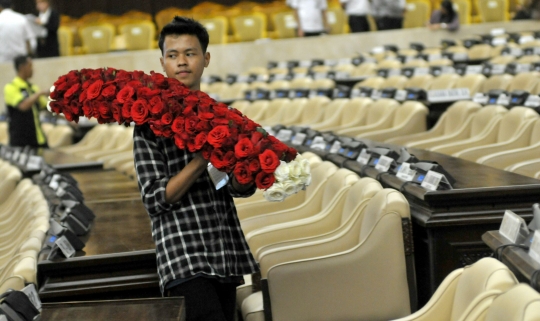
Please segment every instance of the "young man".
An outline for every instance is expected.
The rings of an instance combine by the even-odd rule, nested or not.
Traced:
[[[26,146],[35,147],[47,147],[47,142],[39,120],[39,110],[45,108],[47,103],[48,91],[40,91],[36,85],[32,85],[29,81],[33,74],[33,68],[32,59],[27,56],[20,56],[15,58],[14,64],[17,75],[12,82],[5,85],[4,90],[4,97],[8,112],[9,122],[9,127],[10,145],[22,147]]]
[[[250,252],[241,229],[232,197],[247,197],[254,193],[256,188],[252,183],[248,186],[240,185],[233,176],[226,186],[217,190],[207,170],[208,162],[198,153],[191,153],[176,147],[173,139],[156,137],[147,125],[134,127],[134,159],[143,202],[151,218],[153,235],[156,245],[158,271],[161,291],[167,296],[185,296],[187,320],[233,320],[235,312],[236,287],[244,281],[242,276],[258,271],[258,266]],[[163,69],[168,77],[176,78],[192,90],[199,90],[202,73],[210,60],[210,53],[206,52],[209,40],[208,32],[200,23],[188,18],[176,17],[160,33],[159,44],[162,54],[160,59]]]

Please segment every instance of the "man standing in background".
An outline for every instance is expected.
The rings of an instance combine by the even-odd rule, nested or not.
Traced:
[[[45,36],[38,39],[37,50],[37,56],[41,58],[46,57],[55,57],[59,56],[58,34],[57,34],[60,22],[60,17],[57,11],[51,7],[50,0],[36,0],[36,6],[39,12],[39,17],[34,21],[45,29]]]
[[[370,11],[370,5],[368,0],[340,0],[343,8],[346,12],[348,16],[348,22],[352,33],[369,31],[370,27],[368,22],[367,17]]]
[[[30,42],[35,36],[26,18],[21,14],[15,12],[11,9],[12,5],[12,0],[0,0],[0,63],[7,62],[12,62],[17,56],[26,55],[31,55],[32,53]]]
[[[401,29],[403,25],[404,15],[406,7],[406,0],[371,0],[373,15],[376,21],[378,30],[384,30]]]
[[[327,0],[290,0],[286,3],[295,10],[295,15],[298,26],[297,29],[297,33],[298,37],[318,36],[324,33],[329,33],[330,29],[327,19],[326,13],[327,5]]]

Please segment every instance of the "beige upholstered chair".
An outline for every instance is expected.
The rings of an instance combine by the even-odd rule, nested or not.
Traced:
[[[408,78],[402,75],[396,75],[386,78],[386,79],[382,84],[380,88],[382,89],[387,88],[403,89],[406,87],[404,87],[408,80]]]
[[[337,132],[339,135],[356,136],[360,135],[367,132],[383,129],[389,128],[391,126],[393,119],[393,114],[398,107],[400,106],[398,102],[392,99],[381,99],[369,105],[367,114],[366,119],[366,125],[349,128],[340,130]]]
[[[468,56],[470,60],[486,60],[491,58],[492,56],[492,46],[488,44],[479,44],[472,46],[468,51]]]
[[[503,74],[501,75],[493,75],[487,79],[486,80],[483,84],[482,87],[481,92],[486,93],[487,93],[491,90],[497,89],[506,90],[507,90],[511,83],[513,79],[513,76],[508,74]]]
[[[430,86],[433,81],[433,76],[431,75],[419,75],[411,77],[404,85],[404,88],[417,88],[421,89],[428,90]]]
[[[486,79],[487,78],[483,75],[477,74],[470,74],[464,76],[457,80],[457,81],[454,86],[454,88],[468,88],[470,92],[471,97],[478,92],[479,92],[482,86]]]
[[[93,128],[85,135],[81,141],[76,144],[68,146],[63,146],[58,148],[59,151],[69,154],[78,153],[79,151],[83,151],[89,149],[96,148],[108,137],[110,126],[100,125]]]
[[[466,318],[475,313],[475,309],[484,302],[490,302],[498,295],[509,289],[518,283],[514,275],[505,265],[493,258],[483,258],[474,264],[454,271],[446,277],[428,302],[424,307],[411,315],[394,321],[431,321],[433,320],[444,321],[471,320]]]
[[[232,24],[234,36],[236,41],[251,41],[263,38],[266,38],[267,34],[266,33],[267,26],[266,15],[259,13],[254,13],[247,15],[239,16],[232,18]]]
[[[257,100],[249,105],[244,111],[244,115],[256,122],[257,122],[264,118],[265,111],[268,107],[270,103],[268,100]]]
[[[127,24],[120,26],[120,33],[124,36],[126,43],[126,50],[148,50],[154,48],[154,43],[156,28],[152,21],[140,21],[136,22]]]
[[[280,123],[280,121],[286,113],[291,102],[291,100],[287,98],[278,98],[270,101],[267,108],[265,110],[263,117],[259,119],[259,123],[264,126],[272,126]]]
[[[366,138],[375,141],[382,142],[395,137],[400,137],[404,135],[408,135],[426,131],[426,119],[429,112],[428,108],[420,102],[408,101],[394,111],[392,123],[389,128],[372,131],[363,133],[357,136],[357,138]]]
[[[385,82],[385,78],[381,77],[371,77],[355,84],[353,88],[355,89],[358,88],[364,87],[377,89],[381,88],[382,84]]]
[[[129,127],[127,128],[122,128],[118,135],[113,136],[109,137],[110,141],[104,149],[97,151],[92,152],[84,153],[84,157],[88,159],[102,160],[99,158],[109,156],[113,154],[119,154],[128,151],[132,150],[133,146],[133,127]]]
[[[512,172],[531,177],[536,178],[540,177],[539,176],[538,172],[540,172],[540,158],[535,158],[537,159],[532,159],[527,161],[523,161],[519,163],[510,166],[506,168],[506,170]]]
[[[536,291],[526,284],[518,284],[495,298],[487,310],[485,316],[481,321],[504,321],[508,320],[523,321],[536,321],[540,320],[540,295]]]
[[[15,189],[15,188],[22,177],[22,175],[19,169],[13,166],[9,165],[9,163],[0,160],[0,175],[2,178],[0,181],[0,205],[4,203]]]
[[[439,76],[434,78],[429,88],[431,90],[449,89],[454,88],[455,84],[460,78],[460,76],[456,74],[443,74]]]
[[[89,54],[99,53],[103,53],[107,52],[111,50],[114,37],[115,33],[115,27],[112,25],[107,23],[103,23],[98,25],[90,26],[85,27],[79,30],[79,32],[82,42],[84,51]]]
[[[244,113],[244,110],[252,103],[246,100],[237,100],[231,104],[231,107],[236,109],[242,113]]]
[[[320,122],[324,119],[326,107],[330,104],[331,100],[325,96],[318,96],[309,98],[301,116],[297,123],[297,125],[307,126],[311,124]]]
[[[478,147],[507,141],[513,138],[525,124],[534,119],[538,118],[538,114],[533,109],[522,107],[515,107],[507,113],[498,122],[491,122],[492,126],[487,128],[477,135],[465,140],[455,142],[432,148],[431,150],[434,151],[457,156],[460,152],[470,148]]]
[[[321,131],[336,131],[342,129],[363,125],[365,125],[367,109],[372,100],[368,98],[355,98],[346,102],[340,110],[335,112],[322,122],[311,125],[310,128]]]
[[[55,125],[46,135],[48,144],[50,148],[55,148],[63,146],[68,146],[72,144],[74,131],[69,125]]]
[[[282,114],[278,123],[287,126],[295,125],[299,123],[308,105],[308,98],[294,98],[288,105],[284,110],[284,113]]]
[[[540,81],[540,72],[527,72],[525,73],[521,73],[515,76],[509,86],[507,91],[511,92],[515,90],[523,90],[529,92],[533,92],[533,91]]]

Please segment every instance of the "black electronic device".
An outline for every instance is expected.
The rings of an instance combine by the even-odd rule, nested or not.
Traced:
[[[424,89],[418,88],[406,88],[406,96],[405,100],[423,101],[427,99],[427,93]]]
[[[446,182],[442,181],[439,184],[438,189],[442,190],[446,190],[453,189],[453,185],[455,184],[455,180],[441,165],[436,162],[426,161],[421,161],[411,164],[411,169],[415,170],[416,174],[412,181],[421,184],[424,180],[428,172],[429,171],[433,171],[442,174],[446,177]]]
[[[515,90],[510,94],[509,105],[511,107],[516,106],[520,106],[524,105],[525,101],[526,101],[530,94],[529,92],[521,90]]]
[[[397,88],[392,87],[388,87],[381,90],[381,98],[394,98],[395,95],[397,91]]]

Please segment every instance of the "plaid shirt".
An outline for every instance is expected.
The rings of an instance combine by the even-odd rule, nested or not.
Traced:
[[[258,266],[251,253],[241,229],[232,197],[246,197],[255,193],[255,187],[243,194],[238,193],[230,184],[216,191],[207,171],[199,177],[178,203],[170,204],[165,201],[165,188],[170,178],[178,173],[194,158],[194,154],[176,147],[173,139],[156,137],[147,125],[134,127],[134,158],[142,200],[151,220],[153,238],[156,244],[157,264],[162,294],[168,282],[191,277],[196,274],[225,278],[250,274],[258,271]]]

